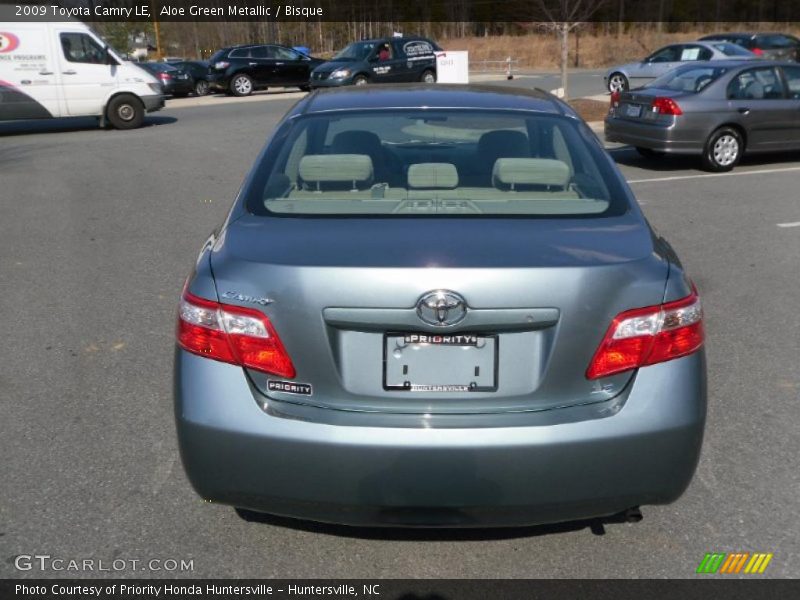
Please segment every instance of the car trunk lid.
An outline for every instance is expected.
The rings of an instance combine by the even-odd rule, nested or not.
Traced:
[[[210,260],[221,301],[261,309],[273,323],[297,369],[295,383],[309,386],[291,390],[274,383],[281,378],[250,370],[249,375],[258,392],[274,399],[348,410],[405,413],[465,413],[539,410],[608,400],[623,389],[631,377],[630,372],[591,382],[584,373],[613,317],[623,310],[662,302],[668,264],[654,252],[651,231],[638,215],[630,214],[600,219],[505,219],[448,221],[445,229],[437,219],[363,219],[356,228],[352,219],[271,218],[247,215],[232,223],[218,241]],[[420,298],[439,289],[459,295],[466,302],[466,317],[445,328],[422,320],[418,307]],[[435,343],[419,344],[405,335],[459,337],[464,344]]]

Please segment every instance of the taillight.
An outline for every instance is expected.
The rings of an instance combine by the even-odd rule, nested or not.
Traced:
[[[610,103],[609,110],[612,111],[619,107],[621,95],[619,91],[611,92],[610,99]]]
[[[163,81],[168,81],[172,79],[171,75],[167,73],[162,72],[158,74],[158,78],[162,80]]]
[[[587,379],[596,379],[625,371],[674,359],[694,353],[702,347],[704,340],[703,313],[697,290],[693,287],[692,293],[683,299],[660,305],[630,310],[619,314],[612,322],[593,358],[586,373]]]
[[[658,97],[654,99],[651,107],[654,112],[665,115],[682,115],[683,113],[678,104],[672,98],[664,97]]]
[[[227,69],[227,67],[231,64],[227,61],[219,61],[214,64],[214,68],[218,70],[222,70]]]
[[[758,56],[763,56],[764,54],[763,50],[757,47],[754,47],[752,50],[753,53]]]
[[[177,342],[183,349],[198,355],[220,361],[238,365],[291,379],[295,377],[296,371],[290,358],[269,319],[258,310],[229,305],[203,299],[184,291],[179,307],[177,334]]]

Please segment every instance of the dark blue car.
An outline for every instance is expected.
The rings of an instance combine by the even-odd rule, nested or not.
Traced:
[[[363,85],[369,83],[384,83],[417,82],[434,83],[436,79],[436,58],[434,52],[442,50],[439,46],[426,38],[416,37],[400,37],[365,40],[350,44],[331,60],[315,68],[311,74],[310,83],[312,87],[337,87],[345,85]]]

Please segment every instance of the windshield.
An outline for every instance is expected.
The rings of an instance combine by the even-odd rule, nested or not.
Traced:
[[[258,167],[248,194],[248,210],[257,214],[308,215],[465,216],[498,215],[575,216],[621,214],[627,208],[625,196],[598,143],[583,123],[571,118],[537,114],[468,110],[430,110],[380,111],[309,115],[296,120],[283,140],[275,141]]]
[[[358,42],[349,45],[333,57],[333,60],[349,60],[362,61],[366,59],[377,45],[377,42]]]
[[[753,53],[745,48],[734,43],[721,42],[712,44],[717,50],[728,56],[753,56]]]
[[[676,91],[695,92],[699,92],[726,72],[727,68],[723,67],[705,66],[693,66],[680,68],[673,70],[644,86],[646,88],[656,88]]]

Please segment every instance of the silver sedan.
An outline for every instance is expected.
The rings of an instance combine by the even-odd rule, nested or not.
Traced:
[[[688,43],[673,44],[663,47],[641,61],[610,67],[604,77],[605,85],[609,92],[624,91],[646,84],[673,69],[688,62],[733,59],[742,60],[755,59],[759,58],[756,54],[736,44],[725,42],[690,42]]]

